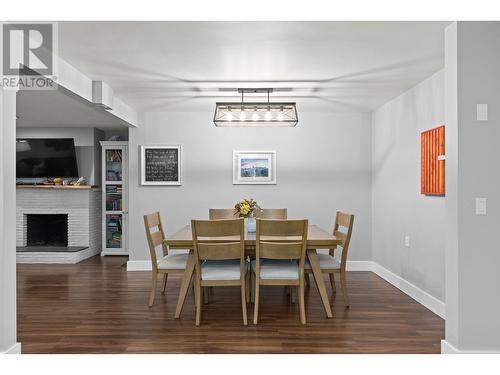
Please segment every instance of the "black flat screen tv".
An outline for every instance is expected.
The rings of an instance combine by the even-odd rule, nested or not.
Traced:
[[[16,140],[16,178],[49,178],[58,177],[73,178],[78,177],[78,172],[74,142],[72,138],[45,139],[33,138],[34,139],[20,138]]]

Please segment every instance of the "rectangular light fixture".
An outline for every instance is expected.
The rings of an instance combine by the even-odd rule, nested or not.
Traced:
[[[268,126],[281,127],[294,127],[298,122],[296,103],[292,102],[269,102],[269,93],[273,89],[237,89],[242,95],[242,102],[217,102],[214,117],[214,124],[219,127],[264,127]],[[268,102],[243,102],[243,94],[248,92],[254,93],[261,92],[268,92]]]

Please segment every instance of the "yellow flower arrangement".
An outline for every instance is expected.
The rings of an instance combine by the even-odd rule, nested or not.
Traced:
[[[240,217],[246,218],[251,217],[253,216],[255,209],[260,208],[257,202],[252,199],[245,199],[235,204],[237,205],[235,205],[236,214]]]

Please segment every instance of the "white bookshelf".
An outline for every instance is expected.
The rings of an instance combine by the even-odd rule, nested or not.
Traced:
[[[118,141],[101,141],[102,153],[102,242],[102,256],[111,255],[128,255],[127,239],[128,217],[128,187],[127,182],[128,160],[128,142]]]

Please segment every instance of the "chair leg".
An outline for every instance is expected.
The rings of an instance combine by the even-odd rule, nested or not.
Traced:
[[[305,281],[305,285],[308,287],[310,287],[311,283],[310,282],[310,275],[309,273],[305,273],[304,275]]]
[[[296,303],[296,301],[297,287],[293,286],[290,286],[290,295],[291,303],[294,304]]]
[[[340,273],[341,277],[341,284],[343,295],[345,307],[349,307],[350,305],[348,296],[347,291],[347,286],[346,273],[347,272],[343,271]]]
[[[301,324],[306,324],[305,308],[304,293],[304,280],[302,279],[300,280],[299,289],[299,304],[300,318]]]
[[[156,289],[157,283],[157,275],[156,271],[153,271],[152,274],[152,282],[150,295],[149,302],[149,307],[152,307],[154,302]]]
[[[259,283],[256,279],[255,281],[255,285],[254,306],[254,324],[255,326],[258,322],[258,318],[259,300]]]
[[[202,304],[201,297],[202,293],[201,282],[198,278],[198,276],[196,276],[195,283],[195,287],[196,291],[195,295],[196,313],[196,318],[195,322],[196,326],[200,326],[201,316],[201,312]]]
[[[256,278],[254,273],[251,270],[250,273],[250,302],[253,303],[254,303],[255,299],[255,287],[256,283],[255,282]]]
[[[335,295],[336,291],[336,285],[335,280],[334,273],[330,273],[329,276],[331,286],[332,290],[332,291]]]
[[[168,273],[165,273],[163,279],[162,294],[165,294],[166,286],[167,285]]]
[[[209,302],[210,287],[204,287],[202,288],[203,298],[203,302],[204,304],[208,304]]]
[[[242,306],[243,324],[246,326],[248,324],[247,315],[246,296],[246,275],[245,278],[242,282],[241,285],[241,298]]]
[[[246,272],[245,277],[245,293],[246,301],[250,301],[250,280],[251,274],[250,272]]]

